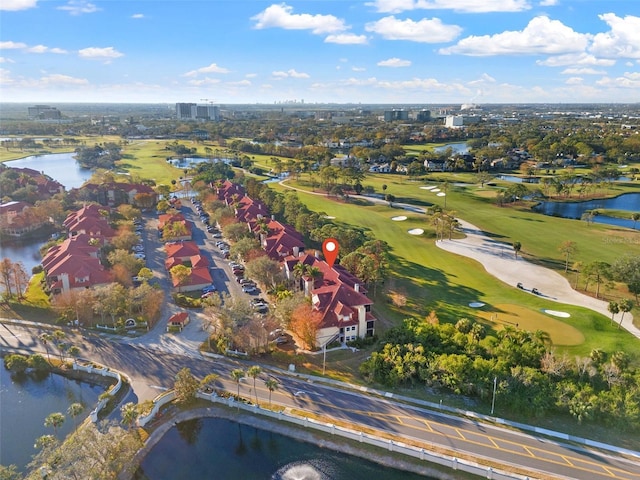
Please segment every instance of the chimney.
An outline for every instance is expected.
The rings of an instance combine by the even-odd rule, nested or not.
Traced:
[[[354,286],[354,291],[359,292],[360,292],[360,285],[359,283],[355,283]]]

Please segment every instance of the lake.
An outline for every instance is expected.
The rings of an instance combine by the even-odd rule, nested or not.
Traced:
[[[547,201],[541,202],[534,207],[534,211],[548,215],[574,219],[581,219],[583,214],[588,211],[599,209],[620,210],[629,211],[629,218],[632,212],[640,212],[640,193],[627,193],[613,198],[592,200],[577,202],[559,202]],[[594,222],[608,224],[630,228],[634,228],[633,221],[629,219],[609,217],[605,215],[596,215],[593,219]]]
[[[196,479],[214,478],[227,479],[339,480],[369,480],[377,478],[388,480],[423,480],[427,477],[383,467],[376,463],[323,448],[268,431],[218,418],[202,418],[179,423],[168,431],[143,460],[134,477],[135,480],[172,480],[181,478]]]
[[[104,387],[68,379],[60,375],[46,374],[37,378],[31,375],[15,377],[1,365],[0,373],[0,464],[5,465],[15,464],[22,471],[26,471],[25,467],[31,461],[31,457],[38,452],[33,446],[36,439],[45,434],[54,434],[53,429],[44,426],[45,419],[51,412],[62,412],[65,416],[69,405],[76,402],[85,405],[85,411],[76,419],[79,423],[88,416],[97,403],[99,395],[104,392]],[[59,438],[63,438],[74,429],[74,420],[68,417],[58,431]]]
[[[16,168],[29,168],[44,173],[60,183],[68,190],[72,188],[78,188],[92,176],[92,170],[81,168],[74,157],[75,153],[71,152],[69,153],[50,154],[29,156],[21,159],[4,162],[5,166]]]
[[[455,142],[438,147],[434,148],[434,152],[442,152],[451,147],[453,154],[469,154],[469,148],[467,142]]]

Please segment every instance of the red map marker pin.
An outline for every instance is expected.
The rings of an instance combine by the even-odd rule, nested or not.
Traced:
[[[325,259],[329,266],[332,267],[338,255],[339,250],[339,246],[338,241],[332,238],[327,238],[323,243],[322,248]]]

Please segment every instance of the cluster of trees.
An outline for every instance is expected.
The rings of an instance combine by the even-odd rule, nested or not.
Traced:
[[[543,331],[530,332],[508,326],[488,337],[483,326],[463,318],[455,324],[439,324],[433,313],[427,321],[408,319],[400,326],[388,331],[382,344],[360,367],[360,372],[367,381],[390,386],[398,386],[416,384],[444,388],[454,393],[475,397],[486,403],[490,401],[496,379],[496,404],[500,409],[538,417],[553,413],[571,414],[578,422],[589,420],[629,431],[640,430],[640,372],[630,366],[629,356],[621,351],[610,353],[595,349],[589,356],[572,358],[567,355],[558,355],[548,347]]]
[[[115,163],[122,158],[120,145],[112,142],[107,142],[103,145],[99,145],[97,144],[92,147],[82,146],[75,149],[77,163],[84,168],[91,169],[99,168],[109,170],[113,169],[115,167]]]
[[[638,298],[640,294],[640,255],[628,254],[615,260],[612,264],[598,260],[584,264],[574,264],[577,273],[576,280],[576,287],[577,289],[579,275],[584,279],[584,290],[588,291],[589,285],[595,285],[595,294],[597,299],[600,295],[601,286],[607,289],[612,288],[614,281],[620,282],[626,284],[629,293],[635,296],[636,304],[640,304]]]
[[[2,286],[2,296],[5,300],[11,298],[16,297],[21,300],[28,284],[29,280],[29,276],[26,271],[22,262],[14,262],[10,259],[6,257],[0,260],[0,286]]]
[[[110,323],[115,326],[120,325],[122,318],[134,317],[143,317],[150,325],[159,319],[164,298],[164,292],[160,289],[153,286],[146,282],[134,288],[128,288],[116,282],[83,290],[75,290],[56,296],[52,303],[52,307],[64,321],[78,320],[83,324],[95,324],[98,315],[102,324]]]

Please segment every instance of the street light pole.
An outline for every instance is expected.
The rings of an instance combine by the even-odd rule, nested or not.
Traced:
[[[323,346],[323,373],[322,371],[323,376],[325,375],[326,361],[326,342]]]
[[[494,376],[493,394],[492,398],[491,415],[495,414],[494,413],[495,401],[496,396],[497,380],[497,376]]]

